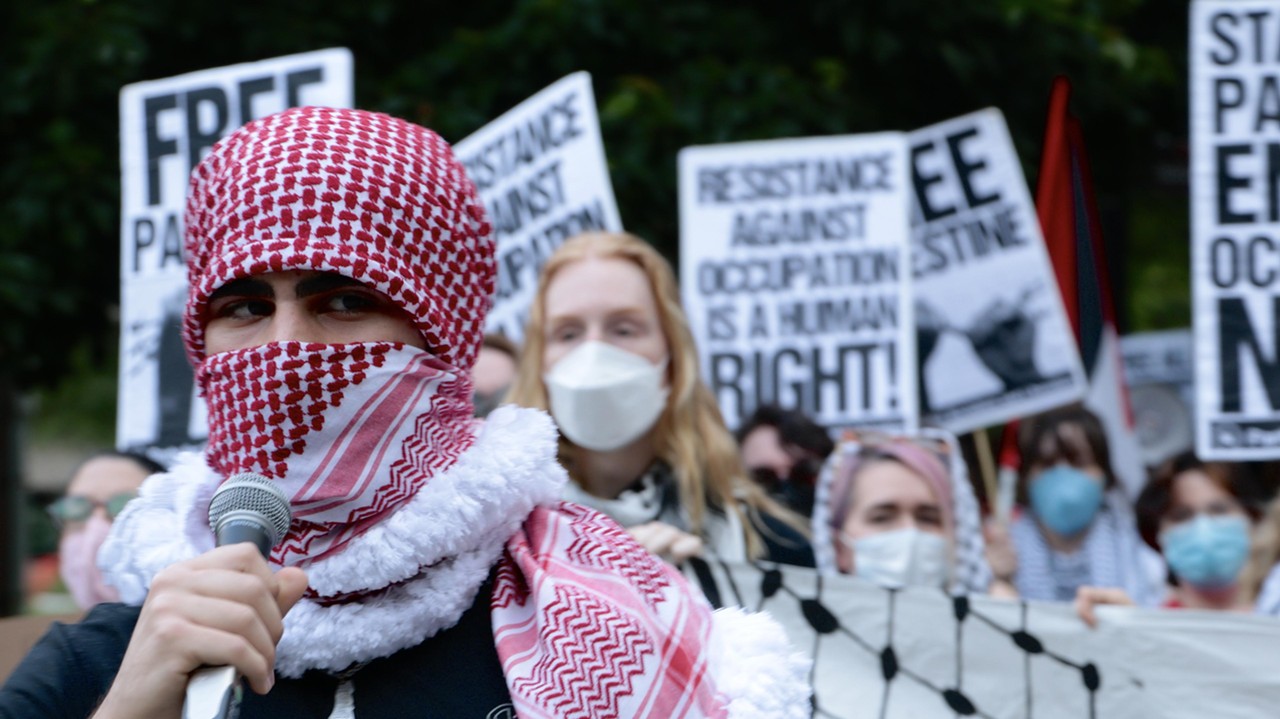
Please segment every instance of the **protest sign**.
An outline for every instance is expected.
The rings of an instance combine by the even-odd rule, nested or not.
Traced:
[[[685,148],[679,156],[681,290],[690,325],[700,352],[704,376],[732,429],[762,404],[771,403],[800,410],[827,427],[854,425],[910,430],[918,423],[911,299],[907,259],[909,185],[905,136],[900,133],[781,140]]]
[[[694,562],[685,573],[706,592],[715,606],[736,606],[766,611],[782,625],[795,648],[813,660],[814,716],[823,719],[914,719],[920,717],[972,716],[993,719],[1186,719],[1269,716],[1280,701],[1280,683],[1273,674],[1280,659],[1280,621],[1229,612],[1176,611],[1109,606],[1097,607],[1098,626],[1090,630],[1068,605],[978,597],[952,597],[939,590],[916,588],[891,592],[847,575],[820,576],[812,569],[780,565]]]
[[[1059,293],[1034,207],[1003,116],[997,109],[986,109],[909,133],[913,195],[911,252],[923,420],[959,434],[1043,411],[1080,399],[1087,387],[1074,336]]]
[[[622,231],[622,227],[608,171],[589,72],[578,72],[559,80],[455,145],[455,150],[476,185],[495,233],[499,277],[494,302],[486,321],[486,331],[503,334],[520,343],[542,265],[565,239],[589,230]]]
[[[1121,350],[1136,434],[1141,448],[1144,465],[1153,466],[1179,452],[1191,449],[1194,444],[1194,423],[1192,417],[1194,402],[1194,369],[1192,332],[1184,329],[1133,334],[1121,337]]]
[[[1198,0],[1191,5],[1190,63],[1193,321],[1197,375],[1196,451],[1206,459],[1261,460],[1280,457],[1280,345],[1277,318],[1280,313],[1280,148],[1280,4],[1273,2],[1210,2]]]
[[[208,70],[125,86],[120,93],[121,151],[121,338],[116,443],[120,448],[145,449],[160,455],[199,444],[207,435],[203,405],[195,395],[192,375],[180,337],[180,317],[186,293],[182,221],[189,174],[217,140],[251,120],[297,105],[350,107],[353,100],[352,59],[349,50],[337,48]]]

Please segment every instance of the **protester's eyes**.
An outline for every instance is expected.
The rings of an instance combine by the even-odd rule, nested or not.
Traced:
[[[916,512],[916,520],[918,524],[931,527],[942,527],[942,519],[941,514],[937,509],[931,508],[926,508]]]
[[[210,318],[244,320],[269,316],[274,308],[273,303],[269,300],[258,298],[225,298],[212,303],[209,310]]]
[[[896,512],[888,509],[872,511],[867,517],[867,522],[874,525],[883,524],[890,524],[896,520]]]
[[[1194,510],[1186,506],[1175,506],[1170,509],[1168,513],[1168,520],[1172,523],[1179,523],[1184,522],[1190,519],[1194,516]]]
[[[639,326],[633,322],[622,322],[614,325],[613,330],[613,335],[621,337],[633,337],[641,334]]]
[[[579,338],[581,334],[581,328],[573,324],[566,324],[555,327],[551,334],[551,341],[559,343],[571,342]]]
[[[345,290],[327,295],[323,300],[322,309],[327,312],[342,314],[358,314],[378,311],[390,306],[390,302],[385,297],[377,296],[367,291],[351,290]]]
[[[1219,500],[1211,503],[1205,508],[1205,512],[1212,516],[1224,515],[1233,513],[1239,510],[1239,505],[1227,500]]]

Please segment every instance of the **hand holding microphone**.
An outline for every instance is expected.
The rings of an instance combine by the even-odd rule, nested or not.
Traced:
[[[271,518],[275,509],[257,503],[276,486],[260,476],[249,484],[265,482],[271,489],[245,489],[238,474],[220,488],[210,509],[229,507],[220,533],[214,516],[215,533],[221,535],[219,548],[166,569],[156,575],[113,686],[94,719],[114,717],[182,717],[189,682],[200,670],[212,667],[232,667],[234,672],[223,671],[222,685],[233,684],[224,677],[242,675],[254,691],[265,694],[274,684],[275,646],[283,632],[283,615],[300,599],[306,588],[306,574],[297,568],[285,568],[273,573],[260,552],[261,541],[252,536],[250,513]],[[283,535],[288,526],[287,518],[281,530],[265,530],[269,542]],[[222,501],[233,495],[241,498],[234,503]],[[191,710],[207,711],[205,707],[190,706]]]
[[[254,473],[244,473],[233,476],[221,485],[212,497],[209,512],[209,521],[218,547],[247,543],[252,544],[264,559],[268,557],[272,548],[282,540],[289,528],[292,518],[287,498],[280,489],[267,478]],[[240,698],[240,674],[233,665],[198,668],[192,675],[187,687],[182,719],[233,719],[237,715]]]

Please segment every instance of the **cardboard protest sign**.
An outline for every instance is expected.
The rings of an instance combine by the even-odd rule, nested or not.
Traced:
[[[580,71],[559,80],[455,145],[455,150],[476,185],[495,232],[499,272],[494,304],[487,317],[486,331],[500,333],[517,342],[523,339],[524,328],[542,265],[565,239],[589,230],[621,231],[622,227],[608,171],[589,73]]]
[[[1191,7],[1190,56],[1193,321],[1197,375],[1196,450],[1204,459],[1260,460],[1280,457],[1280,343],[1277,330],[1280,311],[1280,98],[1280,4],[1272,2],[1208,2],[1197,0]]]
[[[983,596],[952,598],[940,590],[916,588],[891,592],[846,575],[819,577],[814,570],[799,567],[726,563],[700,564],[685,570],[715,604],[766,611],[783,625],[794,648],[813,660],[814,717],[825,719],[914,719],[918,717],[972,716],[993,719],[1188,719],[1269,716],[1280,701],[1280,685],[1273,672],[1280,659],[1280,621],[1226,612],[1176,611],[1107,606],[1097,608],[1098,628],[1088,629],[1070,605],[995,599]]]
[[[924,421],[960,433],[1031,415],[1080,399],[1087,387],[1077,347],[1060,295],[1032,201],[1002,114],[991,108],[910,132],[913,196],[911,260],[914,286],[917,351],[921,384],[920,398]]]
[[[907,255],[909,185],[905,137],[899,133],[782,140],[685,148],[679,158],[681,288],[684,303],[701,357],[704,377],[716,397],[730,427],[735,428],[762,403],[800,409],[825,426],[857,425],[911,430],[918,423],[911,299]]]
[[[199,444],[207,435],[204,407],[195,395],[192,376],[179,333],[181,312],[187,291],[182,253],[184,205],[190,171],[219,139],[249,121],[296,105],[350,107],[353,100],[352,58],[349,50],[337,48],[208,70],[125,86],[120,95],[121,149],[121,337],[116,444],[121,448],[148,449],[159,455]]]
[[[1191,449],[1194,444],[1194,423],[1192,417],[1194,402],[1194,371],[1192,331],[1184,329],[1132,334],[1120,338],[1125,377],[1129,388],[1129,401],[1145,465],[1153,466],[1179,452]]]

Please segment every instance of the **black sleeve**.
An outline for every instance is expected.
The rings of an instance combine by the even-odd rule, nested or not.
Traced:
[[[0,691],[0,719],[86,719],[91,716],[112,683],[138,618],[139,608],[118,604],[103,604],[94,608],[80,622],[73,624],[54,623],[13,672]]]

